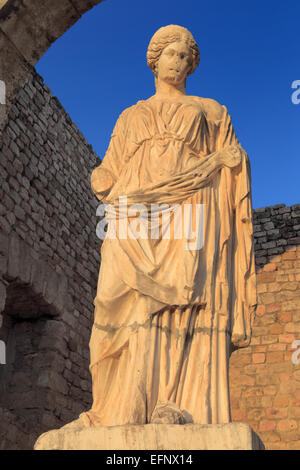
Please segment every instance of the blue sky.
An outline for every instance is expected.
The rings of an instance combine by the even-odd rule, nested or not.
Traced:
[[[284,203],[288,205],[300,203],[300,105],[292,104],[292,82],[300,79],[300,0],[288,0],[281,2],[270,0],[212,0],[208,1],[194,0],[105,0],[82,17],[77,23],[52,45],[39,62],[36,68],[52,91],[58,98],[101,159],[105,154],[115,122],[122,110],[142,99],[146,99],[155,93],[153,75],[146,63],[147,46],[154,32],[160,27],[169,24],[177,24],[187,27],[193,34],[199,46],[201,58],[199,67],[187,81],[187,94],[213,98],[228,108],[239,140],[249,156],[252,170],[252,195],[254,208]]]

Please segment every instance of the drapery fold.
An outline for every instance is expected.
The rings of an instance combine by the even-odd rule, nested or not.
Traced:
[[[109,396],[121,392],[119,378],[123,376],[122,368],[132,363],[133,345],[136,340],[140,342],[143,335],[147,343],[153,332],[155,318],[171,315],[175,308],[178,316],[186,308],[198,314],[197,329],[191,332],[192,350],[197,352],[192,359],[199,365],[198,369],[189,364],[189,373],[197,391],[206,390],[198,402],[202,413],[197,411],[197,399],[190,402],[183,390],[184,382],[178,382],[173,397],[177,404],[193,416],[194,422],[225,422],[230,419],[228,381],[228,354],[230,341],[241,347],[249,344],[256,301],[256,285],[252,229],[252,216],[250,170],[248,156],[237,141],[228,112],[225,107],[209,100],[195,98],[192,104],[165,102],[151,99],[138,104],[122,113],[116,125],[107,154],[102,163],[93,173],[91,180],[93,190],[99,199],[106,203],[109,222],[108,233],[111,233],[111,225],[125,219],[128,232],[136,216],[129,215],[128,208],[133,205],[143,205],[139,219],[149,220],[149,212],[153,204],[177,205],[181,213],[188,207],[195,227],[195,217],[201,212],[202,216],[198,231],[202,230],[203,244],[200,248],[189,249],[189,233],[183,233],[181,238],[150,238],[147,225],[147,237],[122,237],[106,238],[102,245],[97,294],[94,301],[95,315],[90,344],[94,404],[89,415],[96,422],[109,423],[108,410],[113,404]],[[151,359],[152,350],[149,346],[143,379],[131,388],[138,394],[141,387],[152,404],[159,400],[159,383],[152,395],[148,386],[152,369],[158,370],[159,359]],[[107,390],[100,387],[101,374],[107,374],[107,367],[116,370],[115,378]],[[115,419],[114,423],[134,422],[136,413],[131,413]],[[169,220],[174,224],[176,215],[171,211]],[[162,234],[162,220],[158,219],[158,229]],[[188,354],[183,343],[181,354]],[[181,363],[178,370],[179,375],[185,366]],[[195,358],[211,358],[209,362]],[[121,202],[126,197],[126,208]],[[140,420],[147,419],[142,412]]]

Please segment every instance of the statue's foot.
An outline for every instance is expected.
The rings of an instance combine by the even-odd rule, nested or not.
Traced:
[[[77,429],[87,427],[89,427],[93,425],[89,417],[87,412],[83,413],[81,413],[77,419],[69,423],[68,423],[61,428],[59,429],[68,430]]]
[[[184,424],[187,422],[183,413],[180,409],[175,403],[171,402],[162,402],[164,403],[157,404],[151,416],[150,424]]]

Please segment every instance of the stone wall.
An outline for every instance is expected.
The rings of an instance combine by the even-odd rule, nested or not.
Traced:
[[[251,344],[248,348],[235,351],[231,356],[230,371],[232,414],[234,420],[248,423],[259,435],[267,449],[300,449],[300,352],[292,348],[293,342],[300,339],[300,204],[289,207],[279,205],[254,210],[254,232],[256,253],[258,305]],[[291,360],[294,352],[294,362]]]
[[[76,417],[80,412],[89,407],[91,400],[88,345],[93,313],[93,299],[95,295],[100,261],[100,241],[95,234],[97,200],[92,194],[90,186],[90,173],[100,162],[97,156],[38,74],[34,72],[26,81],[10,110],[8,122],[3,132],[0,150],[0,298],[0,318],[2,325],[0,337],[7,345],[7,365],[0,365],[0,448],[30,448],[38,435],[49,428],[58,427]]]

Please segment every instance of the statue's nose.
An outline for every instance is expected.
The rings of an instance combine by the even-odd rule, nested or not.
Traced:
[[[180,62],[179,59],[179,57],[177,56],[175,56],[174,63],[176,67],[178,67]]]

